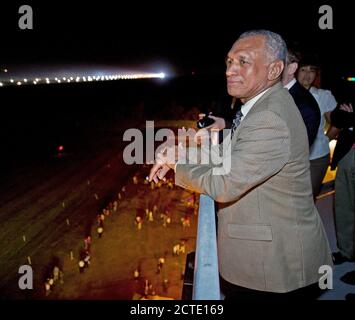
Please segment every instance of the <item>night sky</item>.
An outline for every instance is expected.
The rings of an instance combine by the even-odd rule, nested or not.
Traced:
[[[288,43],[296,43],[305,50],[318,53],[322,64],[322,88],[330,89],[340,102],[354,102],[354,82],[345,81],[346,77],[355,77],[354,51],[355,31],[353,25],[353,12],[348,1],[327,1],[333,10],[333,30],[321,30],[318,23],[321,16],[318,9],[326,2],[320,1],[266,1],[261,5],[259,1],[244,0],[226,1],[158,1],[96,1],[92,3],[81,1],[68,1],[39,3],[32,1],[25,2],[33,8],[33,30],[20,30],[18,26],[19,8],[24,1],[8,1],[0,3],[0,80],[16,75],[30,77],[27,73],[36,72],[36,78],[42,71],[47,77],[49,72],[55,73],[76,71],[81,72],[103,70],[107,71],[133,67],[155,72],[165,72],[172,77],[198,75],[209,78],[195,80],[183,78],[161,87],[150,84],[132,82],[128,83],[119,82],[80,87],[70,84],[59,89],[40,86],[32,91],[24,88],[0,88],[0,99],[12,101],[2,106],[3,118],[1,132],[5,133],[8,144],[13,146],[12,133],[17,131],[20,138],[44,126],[55,130],[78,122],[77,110],[84,116],[97,118],[104,106],[118,112],[135,103],[135,98],[145,102],[146,116],[152,118],[155,110],[168,108],[170,102],[182,99],[181,104],[187,109],[194,105],[201,105],[225,95],[225,57],[234,42],[242,32],[253,29],[267,29],[280,33]],[[4,68],[8,69],[9,73],[4,73]],[[40,131],[39,136],[47,136]],[[94,110],[89,114],[88,109]]]
[[[224,70],[224,57],[239,34],[246,30],[262,28],[279,32],[288,41],[297,41],[310,50],[315,50],[319,53],[325,69],[331,74],[348,76],[355,71],[352,45],[355,39],[355,33],[353,25],[353,14],[348,1],[327,2],[301,1],[268,1],[262,5],[254,1],[237,1],[212,1],[209,5],[204,1],[132,1],[128,4],[122,1],[95,1],[94,4],[74,1],[36,4],[31,1],[25,3],[32,5],[34,13],[34,30],[19,30],[17,23],[19,18],[18,9],[23,2],[0,5],[1,55],[0,64],[56,66],[62,64],[82,65],[99,64],[114,65],[135,64],[172,65],[176,72],[188,71],[211,72]],[[321,4],[330,4],[333,9],[333,30],[321,30],[317,24],[321,15],[317,12]]]

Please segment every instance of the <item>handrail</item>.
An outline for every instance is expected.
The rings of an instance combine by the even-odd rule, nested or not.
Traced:
[[[220,290],[218,264],[216,230],[215,207],[213,199],[206,195],[201,195],[200,198],[198,222],[196,247],[196,251],[194,271],[193,300],[221,300]]]

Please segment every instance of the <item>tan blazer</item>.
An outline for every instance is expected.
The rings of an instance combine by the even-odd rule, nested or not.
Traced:
[[[307,132],[300,113],[288,91],[282,87],[281,83],[277,83],[257,101],[236,130],[231,141],[231,171],[226,175],[212,175],[212,165],[178,164],[176,168],[175,184],[208,195],[219,203],[218,218],[218,251],[220,274],[226,280],[234,284],[253,289],[272,292],[288,292],[319,281],[319,267],[323,265],[332,265],[331,252],[321,220],[313,201],[309,165],[309,158]]]

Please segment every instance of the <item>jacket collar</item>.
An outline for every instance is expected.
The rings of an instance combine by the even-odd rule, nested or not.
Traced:
[[[249,115],[253,113],[258,109],[258,105],[264,101],[266,99],[272,94],[280,90],[283,90],[284,88],[282,85],[281,81],[279,81],[271,87],[270,88],[265,94],[264,93],[253,106],[238,127],[237,127],[232,140],[235,139],[240,128],[242,127],[243,123]]]

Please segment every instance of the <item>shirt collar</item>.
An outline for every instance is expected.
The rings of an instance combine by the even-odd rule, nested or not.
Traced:
[[[243,115],[242,119],[244,118],[256,102],[268,91],[271,87],[270,87],[260,93],[256,96],[249,100],[241,107],[241,111]]]
[[[294,77],[289,83],[284,86],[284,88],[288,88],[286,89],[290,90],[292,86],[297,82],[295,81],[297,81]]]

